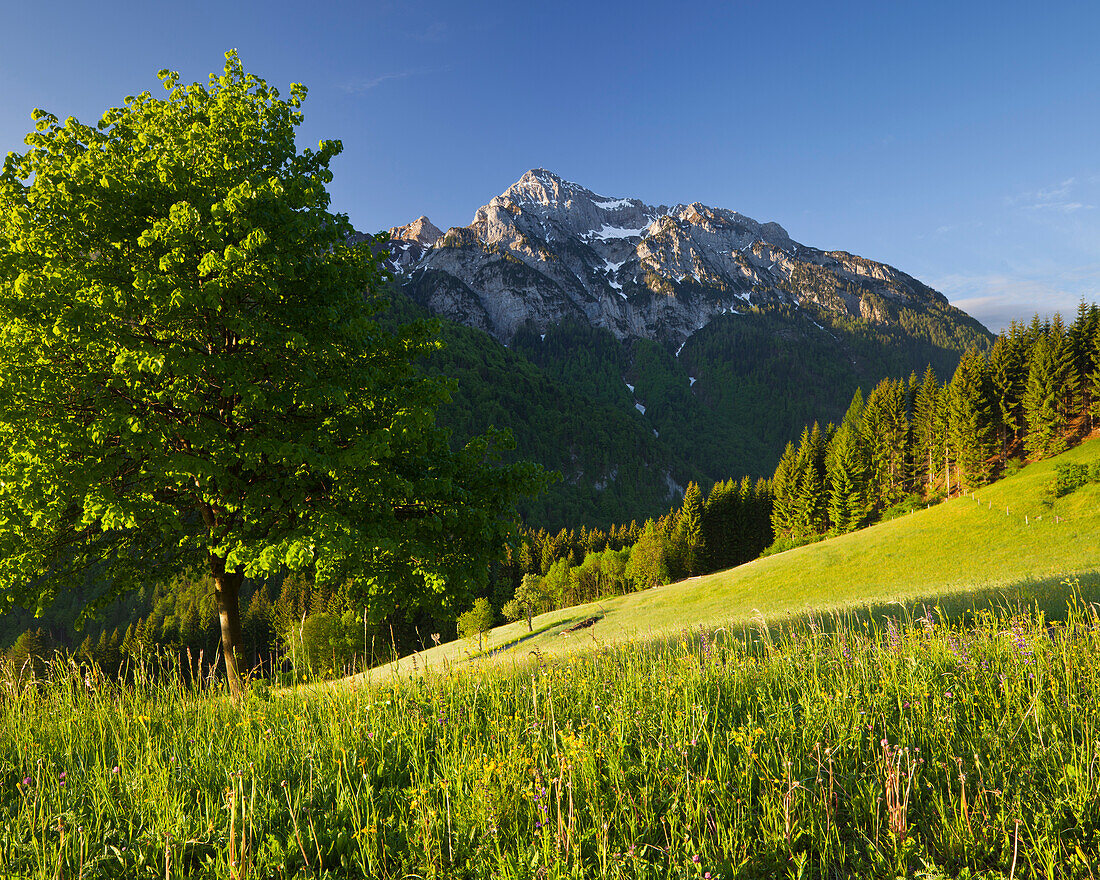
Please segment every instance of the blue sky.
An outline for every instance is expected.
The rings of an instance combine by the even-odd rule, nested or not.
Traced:
[[[667,204],[698,201],[781,223],[795,239],[816,247],[847,250],[891,264],[934,286],[991,328],[1100,299],[1100,7],[1095,3],[939,2],[570,2],[510,2],[132,3],[7,2],[0,54],[0,149],[19,150],[34,107],[92,122],[130,93],[160,88],[155,72],[167,66],[193,82],[222,67],[224,51],[237,47],[246,68],[283,88],[298,80],[310,87],[300,144],[339,137],[346,151],[334,162],[333,204],[361,230],[374,231],[426,214],[440,227],[468,224],[475,210],[532,167],[546,167],[601,194]]]

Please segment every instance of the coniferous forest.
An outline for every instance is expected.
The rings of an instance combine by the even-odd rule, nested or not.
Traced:
[[[568,528],[524,527],[509,551],[494,565],[487,596],[493,620],[514,619],[732,567],[761,555],[849,531],[970,490],[1026,461],[1052,456],[1092,431],[1100,416],[1100,306],[1081,304],[1071,325],[1058,316],[1010,326],[987,351],[967,350],[951,375],[939,375],[933,364],[904,378],[883,378],[866,392],[858,388],[839,423],[812,423],[788,441],[770,478],[743,476],[688,484],[682,496],[657,516],[603,525],[580,522]],[[421,612],[396,612],[383,622],[364,625],[363,609],[346,590],[318,588],[307,576],[246,583],[242,591],[242,631],[249,665],[269,673],[293,670],[306,675],[334,675],[455,637],[457,622]],[[209,575],[185,572],[110,605],[79,634],[75,628],[81,597],[73,594],[38,619],[18,610],[4,618],[0,640],[9,664],[30,670],[55,648],[64,648],[116,675],[159,649],[174,650],[197,675],[217,659],[219,637]],[[610,441],[593,420],[592,450]],[[546,378],[533,371],[524,381],[534,387]],[[608,405],[606,418],[613,424],[619,415]],[[600,360],[577,365],[579,375]]]

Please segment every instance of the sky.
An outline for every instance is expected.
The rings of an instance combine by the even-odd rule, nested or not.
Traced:
[[[395,2],[101,2],[0,0],[5,8],[0,36],[0,151],[20,151],[35,107],[91,123],[130,94],[162,89],[155,72],[168,67],[190,83],[222,69],[226,50],[237,49],[245,67],[287,93],[293,81],[310,88],[298,145],[339,138],[345,150],[333,163],[332,205],[362,231],[377,231],[426,215],[440,228],[469,223],[475,211],[533,167],[545,167],[602,195],[670,205],[696,201],[782,224],[795,240],[818,248],[844,250],[891,264],[939,290],[994,331],[1038,313],[1073,315],[1080,300],[1100,302],[1100,4],[1067,2],[902,2],[644,2]]]

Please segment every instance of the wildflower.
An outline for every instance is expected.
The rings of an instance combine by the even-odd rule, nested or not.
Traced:
[[[119,765],[115,765],[112,769],[112,773],[117,775],[120,771]]]
[[[697,853],[691,857],[693,858],[692,859],[693,863],[698,864],[700,863],[700,857]]]

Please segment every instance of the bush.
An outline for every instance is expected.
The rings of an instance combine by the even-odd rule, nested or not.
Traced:
[[[928,503],[925,499],[918,495],[914,494],[910,494],[900,501],[884,510],[880,518],[882,523],[926,507]]]
[[[1089,482],[1090,470],[1087,465],[1069,462],[1055,465],[1054,497],[1060,497],[1069,494]]]
[[[363,637],[362,624],[355,611],[351,611],[341,616],[327,612],[320,612],[309,615],[298,625],[291,628],[284,636],[288,650],[300,670],[314,676],[330,676],[343,673],[363,649]]]

